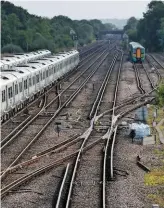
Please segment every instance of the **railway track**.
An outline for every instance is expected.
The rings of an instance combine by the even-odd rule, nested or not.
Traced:
[[[34,136],[32,136],[32,139],[28,139],[29,141],[29,143],[26,142],[25,148],[23,148],[20,152],[10,164],[7,168],[11,167],[16,164],[19,159],[40,136],[48,126],[61,111],[64,108],[75,98],[80,91],[85,85],[88,81],[94,74],[102,64],[106,57],[101,60],[99,59],[106,54],[105,50],[98,58],[98,60],[90,65],[89,67],[90,69],[90,66],[94,66],[97,62],[100,62],[98,63],[95,69],[91,70],[91,72],[87,72],[87,69],[85,75],[86,77],[83,77],[84,80],[77,89],[72,92],[68,99],[66,99],[61,106],[58,107],[56,111],[52,112],[52,115],[45,117],[43,113],[43,117],[41,114],[37,115],[24,126],[19,133],[19,134],[15,135],[2,146],[2,164],[4,164],[3,162],[3,158],[5,158],[5,153],[3,156],[4,148],[5,148],[16,138],[17,138],[17,142],[22,139],[22,134],[21,134],[26,128],[26,132],[30,132],[29,129],[33,125],[39,122],[40,124],[38,128],[35,127]],[[77,79],[78,80],[81,76],[80,74],[69,86],[69,87],[73,85]],[[51,102],[44,108],[46,109],[53,103]],[[9,156],[9,155],[7,154],[6,156],[10,161]],[[2,174],[2,178],[5,174],[5,170],[4,173]],[[61,97],[61,94],[60,94],[56,97]],[[5,164],[6,166],[7,162],[5,159]],[[56,99],[56,98],[52,101],[54,102]],[[63,92],[66,91],[67,87]],[[83,71],[83,76],[84,76],[84,72]],[[27,142],[27,138],[26,136],[26,140]],[[67,93],[68,95],[68,90]],[[12,157],[13,159],[13,154]]]
[[[116,106],[118,89],[120,78],[121,69],[122,67],[123,54],[121,51],[121,59],[119,67],[119,71],[118,72],[116,84],[114,94],[112,110],[112,116],[111,125],[108,130],[105,136],[106,140],[106,143],[104,152],[103,167],[103,184],[102,195],[103,201],[102,207],[105,208],[107,204],[106,193],[106,183],[108,178],[112,179],[113,177],[113,152],[115,140],[115,138],[117,130],[117,126],[115,122],[116,122],[115,117],[115,108]],[[108,167],[110,167],[109,170],[107,168],[107,163],[111,164]],[[110,155],[108,154],[109,152],[110,154]]]
[[[2,177],[5,175],[5,171],[3,172]],[[65,103],[64,105],[69,103]],[[26,146],[26,150],[27,150],[27,146]],[[73,99],[70,97],[70,99]],[[19,157],[16,158],[19,159]],[[13,164],[15,164],[16,161]],[[96,71],[95,69],[94,71]],[[82,87],[81,85],[80,87]],[[92,72],[93,72],[93,71]],[[93,74],[93,73],[92,73]],[[90,75],[91,75],[91,74]],[[88,78],[87,78],[88,79]],[[68,100],[67,100],[68,101]],[[11,166],[10,166],[11,167]]]
[[[94,143],[97,144],[94,142],[89,145],[88,146],[92,147],[93,144],[94,146]],[[18,181],[17,180],[17,182],[18,182]],[[6,190],[6,189],[5,188],[5,190]]]
[[[17,133],[18,131],[23,126],[29,121],[30,117],[34,117],[34,112],[32,111],[32,115],[27,115],[23,116],[23,122],[22,119],[21,113],[24,112],[24,108],[23,110],[18,113],[18,114],[14,116],[13,120],[18,120],[19,122],[14,125],[14,123],[12,120],[8,120],[3,126],[2,124],[2,133],[1,138],[2,136],[1,145],[2,147],[8,139],[13,135]],[[40,101],[44,100],[43,99],[43,98],[49,97],[51,99],[46,102],[49,103],[53,100],[52,98],[57,92],[57,87],[61,85],[64,81],[66,82],[76,71],[77,76],[81,74],[82,72],[80,71],[85,69],[83,68],[86,67],[87,63],[93,59],[96,55],[98,52],[102,51],[104,47],[102,46],[94,52],[83,62],[79,65],[75,71],[73,71],[69,74],[55,86],[56,89],[53,88],[49,90],[45,94],[40,97],[42,97]],[[38,99],[33,102],[34,103],[29,104],[28,109],[29,113],[30,111],[30,110],[31,105],[33,110],[34,106],[35,105],[37,105]],[[42,105],[42,109],[38,108],[35,113],[36,115],[40,113],[44,110],[45,105]],[[9,131],[9,126],[13,126],[12,127]],[[6,132],[9,132],[7,136]],[[52,97],[51,95],[52,93]]]
[[[103,141],[101,145],[95,147],[94,149],[87,153],[87,155],[83,155],[83,148],[89,143],[90,143],[96,139],[94,138],[100,138],[104,135],[102,133],[96,132],[93,128],[95,119],[101,105],[101,102],[109,80],[112,71],[113,71],[118,55],[118,52],[114,57],[112,61],[102,84],[97,94],[96,98],[92,107],[89,114],[90,123],[90,127],[84,133],[81,137],[85,137],[82,139],[84,139],[79,152],[76,159],[70,184],[66,202],[66,207],[70,207],[70,203],[73,207],[77,207],[77,203],[79,206],[79,202],[82,207],[82,203],[84,207],[85,206],[89,203],[90,207],[97,206],[97,202],[99,204],[101,203],[96,201],[97,200],[92,201],[94,196],[94,194],[100,195],[100,191],[101,187],[100,185],[101,175],[100,166],[101,168],[101,158],[100,154],[102,154],[103,145]],[[94,190],[91,191],[93,192],[88,191],[87,185],[88,183],[94,186]],[[90,167],[88,167],[88,170],[84,170],[86,169],[84,168],[91,163]],[[78,201],[80,200],[79,196],[83,196],[80,202]],[[93,157],[93,153],[94,154],[96,158],[94,161]],[[99,168],[95,169],[94,167],[95,165],[99,167]],[[75,190],[75,194],[74,195],[73,192],[73,187]],[[80,186],[80,191],[78,185],[78,184],[82,184]],[[99,200],[101,196],[96,198]],[[87,201],[86,199],[88,195],[89,196]],[[76,192],[80,194],[77,196]],[[97,177],[94,177],[96,173]]]
[[[84,57],[91,53],[97,48],[102,45],[103,42],[103,45],[106,45],[106,41],[104,44],[104,41],[101,41],[96,43],[96,48],[94,43],[93,46],[90,46],[85,49],[81,51],[80,52],[80,59],[81,57],[83,61],[83,57]]]
[[[145,90],[143,86],[143,84],[140,78],[139,69],[138,70],[138,65],[134,64],[133,66],[135,71],[136,80],[137,84],[137,86],[141,94],[145,94],[146,91]],[[142,70],[142,65],[139,65],[141,68]]]
[[[146,57],[146,59],[150,65],[150,66],[154,68],[158,76],[159,82],[160,80],[164,75],[164,68],[160,62],[152,55],[151,54],[147,54]]]
[[[154,90],[156,88],[157,84],[157,82],[155,85],[154,81],[150,75],[149,71],[147,69],[143,63],[141,64],[133,64],[133,67],[135,71],[136,80],[137,84],[137,86],[141,94],[144,94],[150,91],[150,90]],[[148,85],[149,83],[149,87]]]
[[[91,201],[90,207],[98,205],[97,203],[101,206],[105,207],[110,203],[107,199],[107,194],[106,187],[107,181],[113,179],[113,153],[117,130],[118,122],[117,124],[118,118],[121,118],[131,111],[143,104],[143,102],[134,105],[136,100],[143,100],[146,94],[128,99],[123,102],[118,104],[117,98],[118,94],[118,90],[123,54],[119,50],[112,59],[108,59],[111,63],[109,68],[104,77],[99,88],[98,89],[99,83],[97,83],[97,91],[93,89],[93,94],[95,94],[94,104],[89,107],[90,111],[86,113],[84,117],[90,119],[84,123],[89,123],[89,128],[84,127],[85,130],[81,133],[73,136],[69,139],[48,148],[33,155],[31,159],[27,160],[15,165],[15,164],[7,169],[6,174],[3,170],[1,177],[5,180],[5,176],[13,172],[23,173],[22,177],[18,178],[18,174],[16,179],[4,185],[4,183],[1,192],[2,197],[16,189],[23,184],[32,180],[33,178],[61,165],[66,165],[66,169],[60,182],[60,186],[55,195],[55,202],[53,206],[59,207],[63,206],[68,207],[72,204],[72,207],[77,207],[76,201],[78,196],[80,200],[85,200],[89,193],[85,193],[85,189],[81,190],[82,186],[87,187],[86,183],[80,183],[77,179],[78,175],[84,172],[79,172],[79,168],[84,165],[85,170],[88,164],[87,160],[91,160],[93,155],[96,153],[95,160],[93,160],[93,166],[99,164],[96,173],[100,172],[102,173],[94,177],[94,174],[89,177],[85,178],[88,183],[94,188],[95,192],[91,190],[90,194],[100,202],[95,201],[95,204],[90,198],[87,202],[87,206],[89,204],[89,200]],[[87,75],[85,75],[78,85],[78,88],[74,89],[74,85],[71,86],[75,91],[71,90],[66,92],[70,94],[68,99],[64,100],[64,99],[59,96],[60,92],[60,88],[57,95],[62,99],[58,103],[59,110],[63,106],[64,106],[63,110],[66,112],[70,110],[74,96],[78,96],[78,92],[83,89],[87,82],[87,78],[91,80],[93,70],[89,70]],[[107,118],[109,122],[108,130],[104,136],[104,131],[97,132],[97,121],[101,119],[107,112],[110,116]],[[107,87],[114,92],[113,98],[113,102],[110,103],[108,107],[103,104],[103,101]],[[109,55],[104,53],[104,58],[97,63],[97,67],[102,61],[102,65]],[[133,106],[129,106],[127,110],[116,111],[122,107],[133,103]],[[103,174],[101,171],[102,163],[102,151],[105,144],[103,164]],[[75,190],[85,194],[80,196],[74,194]],[[39,169],[38,161],[44,159],[44,166],[42,162]],[[117,63],[118,54],[121,54],[121,61]],[[51,154],[57,154],[56,159],[51,158]],[[112,81],[113,78],[117,78],[116,85]],[[52,112],[55,106],[50,108],[47,112]],[[93,173],[92,166],[87,171]],[[67,154],[63,155],[63,150],[66,150]],[[119,66],[116,71],[114,69],[118,64]],[[113,76],[113,70],[117,73]],[[69,151],[67,151],[69,147],[73,148]],[[109,163],[110,165],[109,170],[107,164]],[[13,174],[10,178],[14,179]],[[99,194],[100,197],[98,198],[96,194]],[[28,171],[24,173],[29,168],[30,172]],[[31,170],[29,166],[33,166]],[[48,164],[46,163],[48,158]],[[99,188],[95,188],[96,185]],[[95,135],[98,134],[98,137]]]
[[[101,48],[105,48],[105,44],[101,44],[103,45],[96,46],[94,51],[88,55],[83,58],[80,62],[76,70],[72,70],[72,71],[67,73],[61,80],[56,82],[55,85],[56,86],[61,84],[65,81],[67,80],[73,75],[85,67],[85,66],[89,61],[93,59],[93,58],[96,54],[99,51],[103,49]],[[17,116],[21,115],[24,111],[24,107],[23,109],[17,112],[12,118],[8,120],[3,123],[2,123],[1,127],[5,128],[5,126],[7,126],[6,130],[10,126],[11,129],[11,126],[15,126],[13,119],[14,120],[15,120]],[[36,103],[42,101],[44,94],[41,94],[40,96],[33,101],[29,103],[25,107],[29,109],[29,108],[33,108],[33,107],[38,104]],[[20,122],[18,123],[22,123],[28,116],[24,114],[24,116],[20,117],[19,118]],[[53,92],[53,88],[49,88],[51,89],[48,89],[47,93],[48,95],[51,91],[52,90]],[[3,136],[3,131],[2,133],[2,138]]]

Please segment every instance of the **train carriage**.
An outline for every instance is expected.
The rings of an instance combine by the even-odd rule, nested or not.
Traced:
[[[131,61],[137,63],[135,62],[140,62],[140,63],[144,61],[145,57],[145,48],[140,44],[136,42],[130,42],[129,45],[129,53],[130,59]]]
[[[59,54],[45,58],[44,56],[40,59],[29,62],[26,64],[15,66],[15,63],[13,62],[11,68],[9,67],[10,63],[7,68],[3,67],[8,63],[1,63],[1,82],[0,86],[1,96],[1,119],[4,120],[8,119],[11,115],[28,103],[29,101],[33,100],[35,95],[38,95],[44,91],[48,87],[55,83],[58,79],[62,77],[71,70],[78,65],[79,61],[79,55],[78,51],[71,51],[65,53]]]
[[[0,67],[7,70],[12,68],[13,67],[17,66],[21,64],[26,64],[31,61],[37,60],[37,59],[46,57],[51,55],[51,52],[48,50],[39,50],[39,51],[27,53],[17,53],[10,55],[12,54],[8,55],[4,55],[6,56],[2,57],[1,62],[3,65],[4,66]]]
[[[28,94],[28,91],[27,84],[26,80],[28,80],[29,74],[28,70],[27,72],[23,71],[9,70],[11,71],[6,71],[1,73],[1,87],[0,85],[1,93],[1,97],[2,95],[1,102],[1,114],[5,116],[5,112],[9,112],[13,110],[16,111],[18,110],[16,109],[23,107],[23,105],[21,106],[20,107],[21,103],[25,102],[26,98],[26,94]]]

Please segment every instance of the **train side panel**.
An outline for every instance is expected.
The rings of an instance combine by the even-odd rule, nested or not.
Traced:
[[[139,44],[134,42],[131,42],[129,45],[129,52],[130,60],[133,62],[143,62],[145,58],[145,48]]]
[[[47,86],[51,86],[54,82],[78,65],[79,61],[79,53],[76,51],[72,51],[68,53],[64,53],[64,55],[60,55],[53,56],[49,58],[48,57],[43,61],[39,60],[31,63],[27,63],[27,65],[16,67],[12,70],[10,70],[14,72],[7,72],[15,77],[14,79],[9,76],[9,80],[8,80],[7,84],[1,84],[1,114],[4,120],[6,119],[6,115],[9,115],[10,111],[14,112],[16,108],[16,110],[20,108],[25,104],[26,105],[29,101],[33,99],[36,94],[42,93]],[[4,101],[4,96],[6,97]],[[20,75],[20,71],[22,71]],[[5,91],[5,95],[4,94]]]

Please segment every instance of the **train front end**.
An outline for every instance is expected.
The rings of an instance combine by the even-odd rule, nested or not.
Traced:
[[[132,62],[137,63],[142,63],[145,59],[145,48],[138,43],[134,42],[130,43],[130,58]]]

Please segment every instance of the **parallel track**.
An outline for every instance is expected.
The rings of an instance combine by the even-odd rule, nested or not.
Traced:
[[[83,82],[72,94],[57,110],[53,115],[35,136],[30,142],[22,151],[16,158],[8,167],[3,173],[1,176],[3,178],[7,172],[7,169],[11,167],[16,164],[19,159],[28,149],[34,142],[34,140],[35,142],[47,127],[59,113],[63,108],[71,102],[84,86],[87,82],[93,75],[98,69],[103,62],[106,58],[106,55],[100,62],[99,60],[99,63],[94,70],[93,69]],[[101,57],[106,52],[104,52],[98,57]],[[79,77],[81,76],[77,77],[77,80]],[[75,82],[75,81],[76,80],[72,81]],[[72,84],[73,83],[69,84],[72,85]],[[65,88],[64,92],[66,90]],[[24,128],[26,128],[25,126]],[[84,75],[84,72],[83,73]]]
[[[101,48],[105,47],[105,45],[102,41],[102,43],[97,44],[93,46],[92,47],[90,50],[90,46],[86,51],[88,53],[83,54],[82,57],[84,58],[80,59],[80,62],[77,68],[75,69],[77,70],[71,70],[73,71],[69,72],[62,77],[60,81],[55,82],[55,86],[59,85],[63,82],[69,79],[72,75],[73,74],[82,67],[89,61],[94,57],[91,57],[97,53],[95,52],[98,52]],[[27,108],[28,106],[28,108],[33,105],[35,105],[38,100],[42,99],[45,94],[41,94],[40,96],[31,102],[26,104],[28,105],[26,106],[22,109],[13,115],[13,117],[12,117],[8,120],[7,120],[1,124],[1,127],[4,127],[5,125],[9,125],[7,124],[12,121],[10,120],[14,118],[23,112],[25,107]],[[53,88],[47,89],[49,90],[44,93],[50,93]],[[91,50],[92,49],[92,52]],[[81,53],[80,54],[81,56]]]
[[[32,173],[30,174],[26,174],[28,175],[27,178],[21,177],[23,178],[18,180],[15,182],[15,186],[13,182],[11,185],[12,189],[13,187],[17,187],[18,185],[24,181],[27,181],[29,177],[31,178],[33,176],[43,171],[43,169],[39,169],[36,173],[35,170],[32,175]],[[4,195],[10,190],[10,186],[9,185],[3,189],[2,192],[3,192],[2,195]],[[86,149],[91,148],[93,145],[97,144],[98,141],[101,141],[99,140],[96,141],[94,142],[89,145],[88,144],[88,148],[86,145]],[[76,155],[78,153],[79,155],[80,150],[77,151],[66,158],[69,158]],[[47,168],[48,168],[49,170],[50,166],[46,166],[44,170],[45,172],[46,168]],[[84,147],[83,147],[82,145],[83,149],[85,149]],[[58,163],[57,161],[56,165]],[[53,167],[54,165],[52,166],[50,167]],[[3,174],[5,174],[4,171]],[[105,58],[104,59],[105,61]],[[36,159],[37,161],[37,158]]]
[[[38,169],[21,177],[15,181],[9,184],[2,189],[2,197],[12,190],[35,177],[54,167],[62,164],[71,158],[75,158],[75,163],[69,186],[69,190],[68,193],[65,207],[69,208],[72,198],[72,193],[78,166],[80,164],[80,160],[83,153],[87,151],[99,143],[102,142],[102,138],[96,140],[88,145],[87,146],[87,142],[93,129],[94,123],[98,116],[98,111],[111,73],[116,61],[116,56],[115,56],[111,65],[97,94],[96,98],[89,114],[88,117],[91,121],[90,126],[87,130],[82,136],[77,136],[51,148],[39,153],[37,157],[25,162],[9,168],[6,173],[9,173],[17,169],[22,168],[28,164],[35,162],[49,153],[53,151],[59,151],[68,147],[68,146],[80,141],[82,142],[81,147],[76,151],[59,160]],[[120,53],[122,54],[114,93],[113,105],[111,110],[110,108],[108,112],[111,112],[112,118],[110,127],[105,137],[107,140],[105,148],[103,164],[103,175],[102,194],[101,199],[102,197],[102,204],[103,208],[107,207],[106,184],[107,179],[113,179],[114,175],[113,174],[113,154],[116,134],[117,132],[116,114],[116,110],[121,107],[145,96],[145,92],[141,89],[142,95],[136,99],[136,97],[132,98],[128,100],[124,103],[116,107],[118,88],[122,64],[123,56],[122,52]],[[57,199],[56,204],[56,208],[61,207],[63,196],[66,197],[64,191],[65,187],[69,185],[67,179],[71,168],[70,164],[68,164],[59,190]],[[86,79],[64,104],[59,105],[59,110],[63,105],[67,107],[74,98],[79,91],[83,88],[85,84]],[[130,111],[138,107],[137,105],[126,111],[121,112],[120,117],[122,117]],[[151,83],[151,79],[145,71],[150,82],[153,90],[155,86]],[[143,88],[141,82],[142,81],[137,81],[139,88]],[[107,170],[107,165],[108,161],[110,164],[110,170]],[[92,75],[93,70],[89,75],[93,76]],[[110,157],[110,161],[106,160]],[[135,73],[137,74],[137,68]],[[140,79],[138,74],[138,80]],[[5,173],[4,171],[2,175]]]
[[[154,68],[157,74],[158,78],[159,82],[163,76],[163,71],[160,70],[163,69],[164,69],[164,68],[161,64],[153,55],[147,54],[146,56],[146,60],[147,60],[150,66]]]
[[[71,72],[60,81],[57,83],[56,88],[65,81],[67,81],[75,72],[79,71],[79,75],[83,75],[82,72],[80,72],[81,69],[86,66],[88,62],[91,61],[98,52],[103,51],[104,46],[102,46],[95,51],[86,58],[85,62],[80,62],[79,66],[74,70]],[[1,145],[3,149],[3,145],[10,139],[12,135],[17,134],[18,130],[21,131],[21,127],[26,124],[27,124],[28,120],[29,122],[30,117],[29,119],[27,115],[27,119],[25,118],[26,121],[23,121],[24,124],[20,123],[20,125],[16,126],[17,127],[7,134],[4,139],[2,136]],[[51,92],[53,95],[53,88],[52,88],[46,92],[44,93],[46,94],[40,96],[46,98],[47,95],[48,97]],[[35,113],[38,115],[45,109],[46,105],[43,105],[41,109]],[[8,128],[8,125],[10,120],[7,120],[2,126],[2,128]],[[35,100],[31,103],[28,105],[28,109],[31,105],[36,105],[36,101],[37,102],[39,98]],[[19,115],[20,114],[25,110],[23,109],[15,115],[14,118],[18,117]],[[52,104],[54,101],[51,98]],[[34,118],[34,114],[31,119],[32,120],[33,116]],[[78,73],[77,76],[74,78],[78,77]],[[89,69],[88,65],[87,68],[88,69]],[[59,96],[55,98],[59,98]],[[18,119],[20,118],[16,118]]]
[[[103,185],[102,196],[103,202],[102,207],[105,208],[106,208],[107,203],[106,196],[106,185],[107,175],[108,171],[110,172],[110,176],[107,176],[110,177],[112,180],[113,176],[113,152],[115,140],[115,137],[117,130],[117,126],[115,126],[115,110],[117,98],[118,88],[120,79],[120,75],[122,66],[123,57],[123,53],[121,51],[121,59],[119,67],[119,72],[118,72],[116,84],[114,94],[113,104],[112,109],[112,118],[111,125],[107,132],[106,137],[107,140],[104,153],[103,166]],[[110,162],[110,170],[108,170],[107,171],[107,161]],[[110,147],[110,152],[110,157],[109,155],[110,161],[108,161],[108,155],[109,149]],[[112,142],[111,146],[109,147],[110,141],[112,139]],[[114,137],[113,134],[113,132],[115,132],[114,135]],[[112,137],[113,135],[113,139],[112,138]]]

